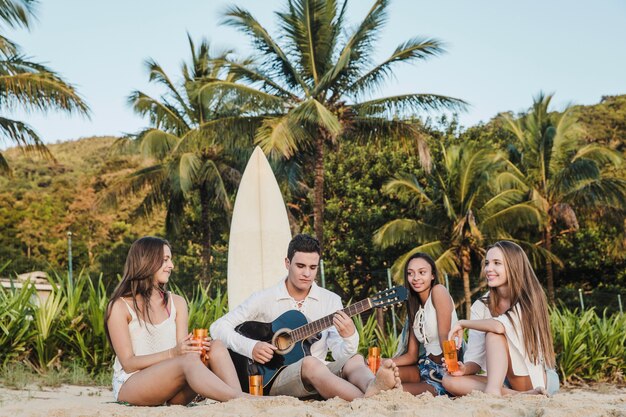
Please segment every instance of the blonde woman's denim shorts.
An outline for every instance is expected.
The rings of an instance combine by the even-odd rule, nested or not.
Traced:
[[[554,369],[546,368],[546,390],[549,396],[556,394],[559,390],[559,385],[560,385],[558,373]]]

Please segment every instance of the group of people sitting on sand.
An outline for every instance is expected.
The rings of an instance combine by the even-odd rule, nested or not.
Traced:
[[[404,283],[408,291],[408,339],[403,353],[383,360],[376,374],[371,371],[363,357],[357,353],[359,335],[351,318],[342,311],[342,302],[339,296],[315,283],[321,254],[319,242],[311,236],[301,234],[294,237],[289,244],[285,261],[287,276],[272,287],[255,293],[210,326],[211,337],[198,341],[189,333],[187,305],[184,298],[165,290],[174,266],[168,241],[155,237],[143,237],[132,244],[127,257],[122,280],[113,292],[106,311],[105,329],[116,356],[113,369],[113,394],[116,400],[135,405],[187,404],[198,396],[220,401],[252,396],[244,392],[229,349],[261,366],[275,359],[277,346],[269,342],[248,338],[236,329],[245,322],[272,322],[287,311],[298,310],[311,322],[331,315],[333,323],[318,335],[302,358],[279,369],[263,390],[269,395],[286,395],[301,398],[340,398],[350,401],[356,398],[369,397],[385,390],[400,388],[413,394],[429,392],[435,395],[459,396],[477,390],[496,395],[527,393],[554,394],[559,388],[545,296],[525,253],[517,244],[507,241],[498,242],[487,250],[482,272],[489,288],[488,292],[472,305],[470,320],[458,320],[452,299],[446,288],[439,283],[436,265],[431,257],[423,253],[412,254],[404,266]],[[442,346],[444,340],[457,339],[459,347],[464,346],[464,329],[469,329],[469,337],[455,371],[449,372],[443,356]],[[326,361],[329,350],[334,361]]]

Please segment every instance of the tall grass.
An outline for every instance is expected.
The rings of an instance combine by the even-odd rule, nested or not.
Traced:
[[[21,288],[0,289],[0,363],[2,369],[18,369],[10,367],[20,363],[33,369],[43,376],[52,371],[56,375],[63,375],[67,369],[81,369],[83,374],[91,375],[95,380],[110,373],[113,353],[104,333],[104,315],[108,299],[102,277],[92,278],[83,272],[71,283],[66,276],[54,274],[49,278],[54,289],[46,302],[40,303],[33,286],[25,285]],[[557,367],[563,381],[595,381],[626,382],[626,316],[622,314],[598,314],[593,310],[580,311],[560,307],[551,310],[550,317],[557,357]],[[210,297],[208,289],[198,286],[189,297],[183,294],[188,304],[190,329],[196,327],[207,327],[227,311],[227,296],[219,291],[215,297]],[[392,357],[398,345],[398,340],[388,322],[384,333],[377,324],[374,314],[365,321],[359,316],[355,317],[355,324],[360,336],[359,352],[366,357],[369,346],[378,345],[384,357]],[[72,375],[81,374],[72,370]]]
[[[555,308],[551,310],[550,319],[554,340],[558,370],[561,376],[562,380],[572,382],[587,380],[598,381],[625,382],[626,368],[626,315],[618,313],[609,316],[606,312],[599,316],[593,309],[580,312],[576,309],[572,310]]]

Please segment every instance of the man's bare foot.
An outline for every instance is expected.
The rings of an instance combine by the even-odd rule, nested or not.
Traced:
[[[370,397],[382,391],[389,390],[395,388],[401,388],[401,381],[399,375],[399,371],[397,365],[390,359],[386,359],[381,365],[365,392],[364,397]]]

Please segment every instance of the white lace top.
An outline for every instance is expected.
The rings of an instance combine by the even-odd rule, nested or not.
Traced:
[[[169,318],[156,325],[139,319],[133,308],[122,298],[128,309],[131,316],[131,320],[128,324],[132,347],[134,355],[146,355],[161,352],[167,350],[176,346],[176,309],[170,292],[169,296],[170,312]],[[135,372],[129,374],[125,372],[118,358],[116,356],[113,367],[113,392],[116,399],[122,384]]]
[[[424,348],[427,355],[431,354],[435,356],[442,354],[442,348],[440,344],[439,338],[437,317],[437,313],[432,301],[432,290],[424,306],[418,310],[413,322],[413,330],[418,341]],[[451,317],[451,328],[458,320],[455,309],[453,307]]]

